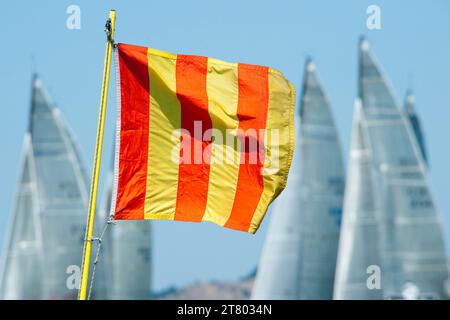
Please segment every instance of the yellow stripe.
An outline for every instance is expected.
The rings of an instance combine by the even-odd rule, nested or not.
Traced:
[[[179,153],[180,147],[179,136],[172,136],[181,125],[181,113],[180,104],[177,98],[176,91],[176,55],[166,53],[164,54],[154,49],[148,49],[148,53],[150,92],[150,104],[148,150],[147,184],[145,204],[145,219],[173,219],[176,205],[178,183]]]
[[[148,52],[149,56],[156,57],[154,56],[163,57],[169,59],[175,60],[177,59],[177,55],[172,53],[167,52],[152,48],[148,48]]]
[[[207,204],[203,220],[211,221],[223,226],[228,219],[232,210],[239,173],[239,154],[234,146],[235,144],[235,136],[239,123],[237,115],[238,99],[238,71],[236,63],[228,63],[209,58],[208,63],[207,83],[208,109],[212,124],[214,141],[212,145],[210,171]],[[232,143],[227,144],[227,140]]]
[[[265,144],[266,148],[266,155],[264,161],[264,173],[263,177],[264,185],[264,190],[248,231],[255,234],[265,214],[265,209],[281,192],[285,188],[293,153],[295,136],[293,123],[295,103],[295,88],[289,81],[284,78],[282,74],[273,69],[269,69],[269,101],[266,128]]]

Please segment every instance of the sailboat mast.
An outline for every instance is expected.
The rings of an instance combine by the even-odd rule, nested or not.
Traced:
[[[88,215],[86,225],[86,234],[85,234],[80,287],[78,298],[80,300],[86,300],[87,296],[88,281],[90,266],[90,261],[92,246],[92,238],[94,227],[97,198],[100,170],[104,131],[109,84],[113,45],[114,43],[114,37],[116,14],[115,10],[111,10],[109,14],[109,18],[106,24],[105,29],[107,36],[102,85],[99,116],[97,132],[97,139],[95,147],[91,185],[88,210]]]

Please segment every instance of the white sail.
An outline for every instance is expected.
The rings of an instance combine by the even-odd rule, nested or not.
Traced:
[[[39,221],[35,171],[32,151],[31,146],[31,136],[27,134],[24,140],[24,144],[22,154],[21,174],[16,193],[16,201],[7,235],[2,257],[2,264],[0,270],[0,299],[35,299],[41,296],[42,285],[42,281],[40,277],[42,259],[41,234],[39,228],[34,227],[40,225]]]
[[[369,275],[374,271],[371,266],[380,267],[380,260],[378,244],[378,223],[374,198],[373,182],[371,175],[371,152],[365,140],[362,125],[362,113],[360,100],[355,101],[353,125],[347,180],[344,201],[344,206],[339,247],[334,292],[334,299],[344,300],[355,299],[382,299],[382,289],[374,283],[368,286],[367,282]]]
[[[142,300],[151,298],[151,234],[150,221],[145,220],[143,221],[117,221],[117,225],[113,229],[111,248],[112,266],[112,276],[111,287],[109,289],[109,299],[127,299]]]
[[[344,184],[344,174],[340,144],[330,107],[319,80],[313,62],[308,62],[306,66],[301,107],[300,124],[300,129],[297,134],[298,140],[296,144],[293,161],[286,189],[276,201],[257,273],[255,285],[252,295],[253,299],[332,299],[335,269]]]
[[[41,81],[35,78],[33,84],[29,131],[26,136],[27,141],[25,146],[23,171],[16,198],[16,204],[6,241],[7,246],[4,252],[1,287],[2,296],[7,299],[67,299],[76,298],[77,289],[68,285],[68,267],[80,265],[83,243],[83,232],[87,201],[87,180],[80,156],[73,139],[58,109],[54,107],[45,93]]]
[[[371,178],[376,214],[381,277],[382,294],[385,299],[421,298],[419,299],[444,298],[444,283],[448,276],[447,264],[440,216],[436,210],[427,180],[427,173],[419,147],[410,124],[398,107],[384,76],[370,51],[367,41],[362,41],[360,47],[360,97],[362,104],[361,128],[367,148],[370,150]],[[339,269],[345,269],[345,264],[350,265],[348,259],[359,259],[350,256],[356,252],[344,252],[339,258]],[[346,274],[361,274],[363,266],[353,265],[353,269],[347,268]],[[367,243],[357,243],[355,237],[353,246],[362,245],[366,247]],[[360,296],[353,294],[352,298],[366,298],[365,293]],[[336,292],[337,297],[343,292]],[[373,245],[369,243],[369,250]],[[370,188],[370,183],[365,186]]]
[[[152,232],[150,220],[136,221],[116,220],[106,233],[103,243],[103,252],[100,257],[100,261],[98,266],[100,275],[104,274],[106,281],[107,298],[116,300],[119,299],[127,299],[142,300],[151,298],[152,246]],[[113,175],[110,171],[108,185],[100,214],[101,220],[106,221],[110,213],[112,194]]]

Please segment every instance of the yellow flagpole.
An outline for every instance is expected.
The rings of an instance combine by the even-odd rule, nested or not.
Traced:
[[[102,82],[100,105],[96,140],[91,181],[87,221],[86,226],[83,257],[82,262],[80,287],[78,295],[78,300],[86,300],[90,266],[90,262],[92,246],[92,237],[94,225],[98,188],[98,183],[100,170],[103,141],[105,117],[107,102],[112,52],[114,41],[114,37],[116,14],[115,10],[111,10],[109,13],[109,18],[105,27],[105,31],[107,34],[107,39]]]

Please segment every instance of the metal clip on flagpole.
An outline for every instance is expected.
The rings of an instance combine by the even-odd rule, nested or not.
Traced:
[[[103,143],[104,127],[106,111],[108,92],[110,73],[110,69],[112,54],[112,50],[114,43],[114,37],[116,13],[113,9],[109,13],[109,18],[106,23],[105,28],[107,39],[102,82],[100,106],[93,164],[88,210],[88,215],[86,225],[84,247],[81,271],[81,276],[80,287],[78,295],[78,300],[86,300],[87,294],[91,255],[93,238],[92,237],[94,226],[96,207],[98,188],[98,184],[100,169]]]

